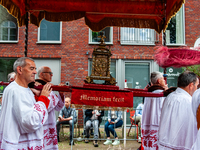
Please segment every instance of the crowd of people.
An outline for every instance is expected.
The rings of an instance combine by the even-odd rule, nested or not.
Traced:
[[[40,67],[37,73],[35,63],[33,59],[27,57],[17,58],[13,66],[14,71],[8,75],[8,80],[10,83],[5,89],[2,97],[1,98],[2,104],[0,114],[0,149],[7,150],[12,150],[21,149],[25,150],[32,149],[58,149],[58,142],[60,142],[59,132],[60,132],[60,124],[68,124],[70,128],[70,140],[69,145],[74,145],[73,138],[73,125],[78,121],[77,118],[76,110],[70,107],[71,101],[70,97],[65,97],[64,93],[60,92],[56,95],[51,88],[52,84],[51,83],[53,74],[50,67],[44,66]],[[163,97],[148,97],[144,98],[144,103],[139,104],[134,117],[140,129],[138,134],[142,136],[142,146],[144,150],[191,150],[200,150],[200,131],[198,130],[200,127],[200,111],[200,90],[196,88],[199,84],[199,79],[193,72],[185,71],[178,78],[177,88],[174,90],[169,90],[162,73],[158,72],[152,72],[150,77],[151,85],[147,88],[148,92],[159,93],[168,91],[168,94]],[[94,130],[93,143],[94,147],[98,147],[99,131],[99,127],[105,112],[100,110],[87,109],[84,111],[85,137],[85,143],[89,143],[90,129]],[[122,111],[108,110],[108,121],[105,123],[104,128],[107,138],[103,144],[116,146],[120,144],[115,128],[121,127],[123,124]],[[36,90],[33,86],[43,85],[42,90]],[[60,112],[56,122],[55,110]],[[110,137],[110,132],[114,138],[113,143]],[[38,72],[38,79],[34,78]],[[59,84],[59,86],[63,86],[63,84]]]

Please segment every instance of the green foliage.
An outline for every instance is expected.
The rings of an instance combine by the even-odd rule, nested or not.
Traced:
[[[8,82],[7,81],[7,75],[11,72],[13,72],[13,65],[16,59],[0,59],[0,81]]]
[[[195,65],[193,66],[183,67],[184,70],[192,71],[193,72],[199,76],[200,78],[200,65]]]
[[[0,67],[1,69],[5,69],[11,71],[11,73],[13,69],[13,65],[16,59],[0,59]]]
[[[92,32],[92,38],[96,38],[97,37],[99,32]]]

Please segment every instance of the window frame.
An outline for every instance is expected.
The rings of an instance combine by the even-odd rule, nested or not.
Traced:
[[[156,42],[156,34],[157,34],[154,29],[144,28],[133,28],[138,30],[136,30],[137,33],[135,34],[139,34],[139,30],[145,29],[149,29],[150,31],[154,33],[155,34],[151,37],[154,37],[154,40],[147,43],[143,42],[139,42],[141,41],[139,39],[138,42],[131,41],[129,42],[123,42],[122,38],[124,34],[123,30],[125,30],[122,28],[132,28],[130,27],[120,27],[120,44],[123,45],[147,45],[154,46]],[[137,37],[140,38],[140,37],[141,36]]]
[[[47,41],[49,40],[43,41],[45,40],[40,40],[40,25],[38,28],[38,35],[37,42],[35,43],[40,44],[61,44],[62,42],[62,21],[60,21],[60,40],[58,41],[49,41],[51,40]]]
[[[110,27],[110,42],[105,42],[105,44],[109,45],[113,45],[113,27]],[[88,38],[89,44],[98,44],[101,42],[92,42],[92,31],[89,27],[89,38],[88,36],[89,40]]]
[[[183,3],[182,7],[183,15],[183,19],[182,17],[183,21],[183,43],[182,44],[180,43],[174,43],[170,44],[172,43],[167,43],[167,33],[166,36],[166,45],[169,46],[186,46],[185,39],[185,6]],[[163,34],[163,30],[162,32],[162,46],[164,42]]]
[[[16,28],[17,32],[16,38],[18,39],[15,40],[0,40],[0,43],[18,43],[19,39],[19,29],[18,24],[17,24],[14,22],[10,20],[7,20],[3,21],[0,25],[1,33],[2,31],[2,26],[1,28],[2,23],[8,21],[9,22],[13,22],[15,25],[17,29]],[[1,39],[2,39],[2,33],[1,35]],[[9,36],[10,38],[10,35]]]

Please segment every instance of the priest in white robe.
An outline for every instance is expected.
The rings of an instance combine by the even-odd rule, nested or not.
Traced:
[[[146,97],[144,102],[142,120],[142,126],[141,124],[142,130],[142,145],[144,149],[145,150],[157,150],[158,148],[157,144],[158,136],[158,131],[160,119],[161,110],[163,102],[165,98],[166,97]],[[148,91],[151,92],[156,93],[160,93],[167,89],[167,85],[166,84],[162,73],[158,72],[155,72],[151,73],[151,82],[153,85],[148,88]]]
[[[50,83],[44,86],[40,97],[35,98],[33,93],[28,87],[28,83],[35,81],[36,67],[34,62],[31,58],[23,57],[16,60],[13,66],[13,68],[16,73],[16,79],[6,87],[3,94],[2,107],[0,118],[0,149],[7,150],[21,150],[38,149],[43,150],[43,125],[46,121],[48,117],[48,113],[47,110],[49,103],[47,96],[50,94],[51,90],[50,87],[51,87]]]
[[[59,92],[58,96],[52,91],[48,97],[48,98],[50,101],[50,103],[48,109],[48,118],[43,127],[44,131],[44,148],[50,150],[54,150],[58,149],[57,133],[56,124],[56,120],[55,111],[59,111],[63,108],[64,104],[64,98],[65,100],[63,93]],[[47,83],[52,81],[52,78],[53,74],[50,68],[46,66],[40,66],[38,70],[38,75],[39,79],[36,79],[36,82],[38,82],[44,85]],[[62,84],[58,84],[61,86],[62,86]]]
[[[193,94],[196,90],[199,83],[199,80],[196,75],[192,72],[187,71],[183,73],[178,77],[178,87],[175,91],[168,95],[163,104],[160,121],[159,132],[159,139],[158,143],[159,149],[164,150],[190,150],[196,138],[197,132],[197,127],[196,120],[193,114],[192,109],[191,102],[192,104],[192,96]]]
[[[191,149],[192,150],[200,150],[200,89],[199,89],[197,90],[196,90],[192,97],[192,110],[195,117],[197,121],[197,128],[198,130],[197,137]]]

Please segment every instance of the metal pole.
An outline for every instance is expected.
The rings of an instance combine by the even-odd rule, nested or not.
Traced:
[[[126,115],[127,109],[125,109],[124,114],[124,147],[126,147]]]
[[[76,110],[71,111],[73,112],[72,116],[73,114],[72,123],[72,141],[70,141],[71,143],[71,150],[72,150],[72,147],[74,142],[73,137],[74,139],[73,133],[74,135],[74,113],[76,113]],[[77,121],[78,121],[78,120],[77,119]]]

